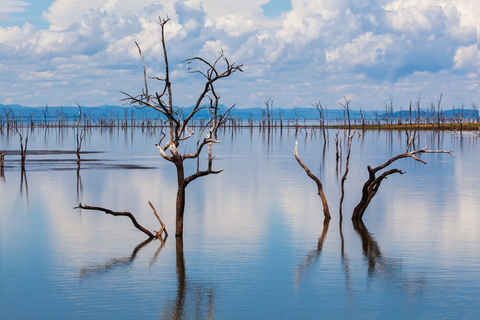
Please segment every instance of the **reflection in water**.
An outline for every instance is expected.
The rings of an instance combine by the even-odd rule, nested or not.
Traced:
[[[81,268],[80,273],[80,277],[85,277],[97,273],[110,270],[117,266],[130,266],[135,259],[139,251],[143,248],[155,238],[149,238],[142,242],[135,247],[130,256],[119,258],[111,259],[103,263],[97,265],[85,267]]]
[[[21,170],[21,177],[20,190],[20,194],[23,194],[23,190],[25,186],[27,201],[28,203],[28,183],[27,178],[26,171],[24,167],[22,167]]]
[[[323,230],[321,236],[319,237],[316,249],[311,251],[303,260],[296,269],[295,278],[295,289],[297,289],[299,285],[300,279],[310,268],[313,263],[319,258],[321,254],[323,249],[323,245],[328,231],[330,219],[325,218],[323,224]]]
[[[378,277],[389,280],[398,285],[410,296],[414,294],[424,292],[426,285],[426,279],[425,274],[418,274],[412,277],[408,277],[402,272],[400,261],[395,259],[385,257],[378,243],[369,232],[365,226],[362,220],[352,220],[353,228],[360,237],[362,245],[362,252],[367,264],[367,277],[372,281]],[[296,268],[295,277],[295,290],[298,290],[302,276],[308,272],[323,252],[324,244],[328,231],[330,220],[325,218],[322,233],[318,240],[317,247],[308,254]],[[350,261],[345,249],[345,242],[343,234],[342,223],[340,222],[339,227],[341,251],[341,260],[345,281],[345,286],[348,299],[351,301],[354,295],[354,288],[351,270]]]
[[[77,171],[74,154],[75,138],[71,130],[65,132],[65,139],[53,129],[39,131],[32,140],[25,173],[20,171],[20,161],[6,161],[5,172],[6,183],[0,182],[0,227],[2,272],[1,281],[0,318],[48,318],[48,312],[64,304],[63,319],[75,313],[76,317],[90,311],[91,318],[124,317],[175,319],[222,318],[227,314],[233,318],[259,317],[258,311],[293,318],[334,318],[334,314],[347,314],[346,319],[368,314],[371,318],[428,317],[427,312],[433,312],[432,318],[474,318],[479,296],[478,273],[478,194],[478,171],[476,165],[480,149],[478,136],[473,134],[445,134],[439,141],[434,134],[421,132],[422,145],[432,142],[432,149],[454,149],[459,156],[454,162],[439,157],[424,170],[414,164],[408,166],[409,173],[420,174],[428,186],[422,189],[411,183],[408,175],[391,188],[370,212],[369,230],[380,230],[385,236],[370,234],[361,220],[346,224],[344,229],[334,221],[318,227],[318,198],[303,196],[310,189],[297,177],[299,167],[291,155],[295,131],[285,129],[281,141],[278,132],[264,138],[256,128],[236,131],[231,140],[226,136],[223,156],[219,158],[226,170],[209,188],[217,193],[215,202],[200,190],[208,185],[198,184],[197,192],[192,194],[192,227],[185,243],[164,243],[136,240],[115,259],[118,248],[108,232],[98,232],[94,227],[105,219],[93,215],[84,219],[68,213],[80,197],[134,208],[153,199],[160,202],[170,199],[166,191],[174,181],[169,168],[157,164],[158,155],[152,147],[154,140],[133,130],[118,130],[109,138],[109,131],[85,131],[85,150],[105,151],[92,156],[82,153],[81,171]],[[389,133],[369,131],[362,135],[361,142],[352,146],[351,168],[347,182],[355,190],[362,184],[365,165],[385,156],[389,147],[382,143]],[[305,156],[321,158],[320,172],[331,189],[336,188],[334,130],[329,130],[331,139],[325,143],[319,134],[314,148],[305,142]],[[8,139],[0,136],[10,158],[13,147],[19,149],[16,135]],[[86,263],[81,257],[97,252],[99,244],[107,256]],[[404,145],[405,133],[393,135],[394,151]],[[24,230],[38,241],[28,241],[15,230]],[[344,210],[356,204],[347,197]],[[416,190],[407,203],[401,199],[410,194]],[[281,206],[281,210],[269,211],[271,206]],[[307,242],[313,229],[313,244]],[[154,167],[151,171],[131,169]],[[130,223],[118,231],[130,230]],[[43,142],[43,134],[48,132],[49,137]],[[30,204],[25,203],[27,189]],[[277,240],[283,236],[287,245]],[[413,239],[423,242],[417,246]],[[21,308],[30,300],[28,308]],[[231,152],[235,157],[227,160]]]
[[[81,197],[83,194],[83,186],[81,177],[80,172],[80,165],[78,165],[76,172],[76,189],[77,199],[77,203],[80,203]]]
[[[346,285],[348,298],[350,300],[352,297],[352,282],[350,274],[350,264],[348,256],[346,252],[345,251],[345,242],[343,232],[342,223],[342,219],[340,219],[339,224],[339,229],[341,244],[341,259],[344,272],[345,276]]]
[[[357,220],[352,220],[354,230],[358,233],[361,239],[362,243],[363,256],[367,259],[368,267],[368,276],[374,276],[380,273],[385,275],[388,277],[396,277],[399,272],[399,263],[392,259],[387,258],[383,255],[379,245],[374,239],[372,235],[369,233],[362,220],[355,219]]]
[[[176,264],[177,286],[177,293],[174,301],[166,304],[166,305],[161,312],[161,319],[215,319],[214,296],[214,288],[199,282],[189,280],[186,275],[185,261],[183,247],[183,239],[180,237],[176,237]]]
[[[352,220],[354,230],[357,232],[361,239],[362,243],[363,254],[367,261],[368,279],[372,280],[376,277],[380,276],[392,281],[393,283],[401,286],[410,297],[418,293],[423,294],[427,286],[426,275],[423,273],[414,275],[413,277],[406,276],[402,271],[400,261],[390,258],[384,256],[378,243],[369,232],[365,226],[362,220]]]

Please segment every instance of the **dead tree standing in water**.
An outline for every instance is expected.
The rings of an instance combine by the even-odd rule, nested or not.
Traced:
[[[204,86],[189,114],[185,118],[182,109],[174,107],[172,92],[172,84],[170,80],[169,66],[164,31],[165,26],[170,19],[160,19],[159,24],[161,28],[161,40],[164,56],[165,74],[163,79],[155,77],[150,79],[158,80],[164,83],[161,91],[151,94],[148,87],[146,70],[144,58],[139,44],[135,42],[142,60],[144,73],[144,87],[141,94],[135,96],[122,92],[127,96],[124,100],[135,106],[142,108],[151,108],[166,116],[169,126],[169,132],[166,142],[162,142],[167,135],[162,132],[162,137],[157,145],[161,156],[175,165],[177,174],[177,182],[178,186],[176,200],[176,236],[183,236],[183,221],[185,205],[185,190],[188,184],[198,178],[206,175],[219,173],[223,170],[216,171],[212,170],[212,143],[220,143],[217,139],[217,131],[226,121],[231,108],[221,114],[218,105],[220,96],[214,88],[215,81],[228,77],[237,71],[242,72],[242,65],[236,65],[230,62],[221,50],[213,64],[199,57],[195,57],[185,60],[190,73],[199,74],[205,78]],[[210,118],[205,128],[201,129],[196,146],[196,150],[192,153],[181,154],[180,145],[194,136],[193,130],[189,127],[189,123],[196,114],[206,108],[209,112]],[[187,177],[184,168],[184,161],[190,159],[197,159],[197,171]],[[207,169],[200,170],[198,160],[203,148],[208,145],[208,160]],[[208,132],[202,137],[204,131]]]
[[[407,158],[412,158],[417,161],[425,164],[427,163],[423,160],[416,156],[423,153],[446,153],[454,157],[452,151],[436,150],[428,150],[428,146],[422,149],[409,151],[415,139],[415,135],[411,133],[405,152],[395,156],[384,163],[374,168],[367,166],[369,177],[362,189],[362,196],[360,201],[354,209],[351,220],[362,219],[364,213],[369,204],[377,192],[383,180],[387,178],[389,175],[397,173],[403,174],[406,173],[398,169],[392,169],[382,172],[377,178],[376,174],[389,166],[394,162],[400,159]]]
[[[354,130],[352,134],[347,134],[349,141],[346,159],[346,165],[344,175],[342,176],[341,183],[341,195],[339,207],[339,212],[340,220],[342,220],[343,219],[342,208],[345,191],[344,185],[349,171],[349,163],[351,151],[352,140],[356,130]]]
[[[319,178],[314,175],[307,166],[303,163],[298,154],[298,143],[296,140],[295,145],[294,155],[297,161],[311,179],[314,180],[317,185],[318,193],[322,201],[325,219],[330,219],[331,217],[329,209],[327,200],[323,190],[323,186]]]
[[[25,169],[25,164],[26,154],[28,142],[28,129],[24,140],[23,136],[17,128],[17,134],[19,135],[20,145],[21,164],[21,170],[24,171]],[[25,141],[25,145],[24,143]]]

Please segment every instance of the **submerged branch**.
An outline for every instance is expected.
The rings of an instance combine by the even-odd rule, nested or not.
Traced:
[[[138,223],[132,213],[128,212],[115,212],[111,210],[106,208],[93,206],[83,205],[79,203],[78,207],[74,207],[74,209],[81,208],[81,209],[90,210],[102,211],[106,213],[106,214],[110,214],[116,216],[126,216],[130,218],[135,227],[147,235],[151,238],[155,238],[155,235],[145,228]]]

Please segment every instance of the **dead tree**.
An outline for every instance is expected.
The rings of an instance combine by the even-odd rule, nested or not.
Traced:
[[[383,180],[387,178],[390,175],[397,173],[403,174],[406,173],[396,168],[381,172],[397,160],[405,158],[411,158],[426,165],[426,162],[417,156],[423,153],[446,153],[454,157],[452,151],[436,150],[428,150],[429,144],[426,148],[410,151],[409,151],[415,139],[415,135],[411,134],[404,153],[396,155],[388,160],[384,163],[374,168],[367,166],[369,177],[362,189],[362,198],[354,209],[351,220],[362,219],[366,209],[377,192]],[[376,173],[380,173],[379,177]]]
[[[17,134],[19,135],[20,145],[21,164],[21,170],[24,171],[25,169],[25,164],[26,154],[28,142],[28,130],[24,140],[23,136],[17,128]]]
[[[314,180],[317,185],[318,193],[322,201],[325,219],[330,219],[331,217],[329,209],[327,200],[323,190],[323,186],[319,178],[314,175],[307,166],[303,163],[298,154],[298,143],[296,140],[295,145],[294,155],[297,161],[311,179]]]
[[[6,153],[5,149],[0,155],[0,167],[3,171],[4,165],[4,157]]]
[[[339,207],[339,212],[340,220],[342,220],[343,219],[342,208],[345,191],[344,186],[349,170],[349,163],[351,151],[352,140],[356,131],[355,129],[351,135],[347,134],[349,141],[346,159],[346,165],[344,175],[342,176],[341,183],[341,195]]]
[[[82,144],[84,137],[84,133],[83,129],[81,133],[80,134],[77,126],[76,133],[76,139],[77,145],[76,149],[77,161],[77,168],[80,168],[80,164],[81,160],[80,153]]]
[[[164,240],[169,236],[166,230],[165,225],[157,214],[156,210],[150,201],[149,204],[151,207],[161,226],[161,228],[158,232],[154,230],[155,234],[139,224],[134,216],[131,212],[116,212],[106,208],[94,206],[82,205],[81,203],[73,209],[80,209],[91,210],[102,211],[106,213],[106,214],[110,214],[114,216],[125,216],[129,218],[137,229],[144,233],[150,238],[159,238]],[[165,235],[162,239],[162,233]]]
[[[227,121],[229,112],[232,107],[221,113],[218,105],[220,97],[213,86],[217,81],[230,76],[237,71],[242,72],[242,66],[230,62],[221,50],[218,57],[211,63],[200,57],[196,57],[185,60],[190,73],[202,75],[204,79],[204,86],[188,115],[184,116],[182,108],[174,107],[172,91],[172,85],[170,78],[169,64],[164,33],[165,26],[169,20],[160,18],[159,23],[161,30],[161,42],[163,49],[165,68],[164,78],[148,78],[146,72],[145,61],[139,44],[135,41],[142,61],[144,73],[144,86],[141,94],[133,95],[122,92],[127,98],[122,99],[133,106],[141,108],[151,108],[166,116],[169,130],[166,142],[163,141],[167,135],[162,132],[162,137],[157,145],[162,158],[173,163],[176,168],[178,186],[176,200],[176,236],[183,236],[183,223],[185,204],[185,190],[189,183],[200,177],[221,172],[223,170],[213,171],[212,166],[212,143],[219,143],[217,136],[218,129]],[[189,125],[192,120],[203,109],[208,110],[210,118],[205,127],[199,131],[208,132],[204,135],[199,134],[195,152],[181,154],[182,149],[181,144],[185,145],[188,140],[195,135]],[[197,159],[197,171],[187,177],[184,167],[184,160]],[[203,148],[208,145],[209,151],[207,169],[201,170],[198,160]],[[148,86],[148,79],[162,81],[164,87],[152,94]]]
[[[5,182],[4,171],[4,157],[6,153],[5,149],[0,155],[0,178],[2,178]]]
[[[344,95],[344,103],[339,103],[343,108],[346,113],[348,122],[348,129],[351,130],[350,112],[349,103],[350,105],[351,99],[347,99]]]
[[[271,97],[267,98],[266,99],[264,103],[265,103],[266,109],[267,123],[268,129],[270,129],[272,122],[271,117],[273,114],[273,102],[274,102]]]

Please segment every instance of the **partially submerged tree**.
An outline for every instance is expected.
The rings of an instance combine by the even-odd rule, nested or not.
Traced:
[[[428,150],[429,145],[422,149],[415,150],[414,142],[415,142],[417,130],[413,132],[407,131],[407,146],[405,152],[397,155],[391,158],[384,163],[374,168],[367,166],[369,175],[368,179],[364,184],[362,190],[362,195],[361,199],[354,209],[352,216],[352,220],[357,220],[362,219],[364,213],[373,198],[376,194],[383,180],[395,173],[403,174],[406,173],[398,169],[391,169],[382,171],[399,159],[408,158],[412,158],[417,161],[426,164],[424,160],[420,159],[418,155],[425,153],[445,153],[455,157],[452,151],[438,150]],[[316,182],[319,196],[321,197],[325,219],[330,219],[331,217],[327,200],[323,188],[321,180],[311,172],[309,168],[303,163],[298,154],[298,144],[296,140],[295,145],[294,155],[297,161],[311,179]],[[342,220],[342,206],[344,195],[344,185],[349,169],[350,150],[354,131],[351,135],[347,135],[349,139],[348,152],[347,152],[345,172],[341,180],[341,194],[339,215]],[[378,172],[380,175],[376,176]]]
[[[25,140],[22,134],[17,128],[17,133],[19,137],[20,145],[21,166],[21,170],[24,171],[25,169],[25,162],[27,149],[28,141],[28,129],[25,138]]]
[[[396,168],[382,171],[398,160],[405,158],[411,158],[426,165],[426,162],[418,157],[421,153],[445,153],[455,157],[451,151],[437,150],[428,150],[429,145],[422,149],[408,151],[410,150],[415,139],[415,134],[408,134],[409,138],[405,152],[397,155],[391,158],[384,163],[374,168],[367,166],[368,174],[369,176],[362,189],[362,195],[361,199],[355,208],[352,215],[352,219],[362,219],[364,212],[377,192],[383,180],[387,178],[390,175],[397,173],[403,174],[406,173]],[[380,175],[376,176],[378,172]]]
[[[212,143],[219,143],[217,136],[218,129],[227,121],[230,108],[221,114],[219,107],[220,96],[213,86],[217,81],[228,77],[237,71],[242,72],[242,66],[230,62],[221,50],[214,61],[210,62],[200,57],[195,57],[185,60],[190,73],[198,74],[204,77],[204,86],[190,112],[185,116],[181,107],[175,107],[173,102],[172,89],[164,30],[169,20],[160,18],[159,23],[161,30],[161,41],[164,55],[165,71],[164,78],[153,77],[149,79],[163,81],[163,88],[159,91],[152,93],[149,89],[144,57],[139,44],[135,41],[142,60],[144,75],[144,87],[141,94],[135,95],[121,92],[127,96],[123,100],[129,102],[133,106],[144,108],[151,108],[166,116],[169,130],[168,136],[162,132],[162,137],[157,145],[161,156],[175,165],[177,176],[176,217],[176,236],[183,236],[183,221],[185,205],[185,190],[189,183],[200,177],[212,174],[219,174],[222,170],[216,171],[212,169]],[[195,149],[192,153],[181,153],[181,144],[185,145],[194,135],[190,125],[193,119],[200,111],[208,109],[210,119],[200,131]],[[186,175],[183,161],[197,158],[197,170],[192,174]],[[207,168],[202,170],[198,161],[201,153],[206,146],[208,146],[208,159]],[[164,143],[165,136],[167,139]]]
[[[308,176],[313,180],[314,180],[317,186],[318,194],[322,200],[323,208],[325,219],[330,219],[331,217],[329,209],[328,202],[323,189],[323,186],[320,179],[312,173],[310,169],[306,166],[300,158],[298,154],[298,143],[299,142],[295,141],[295,146],[294,155],[297,161],[300,165],[305,171]]]

